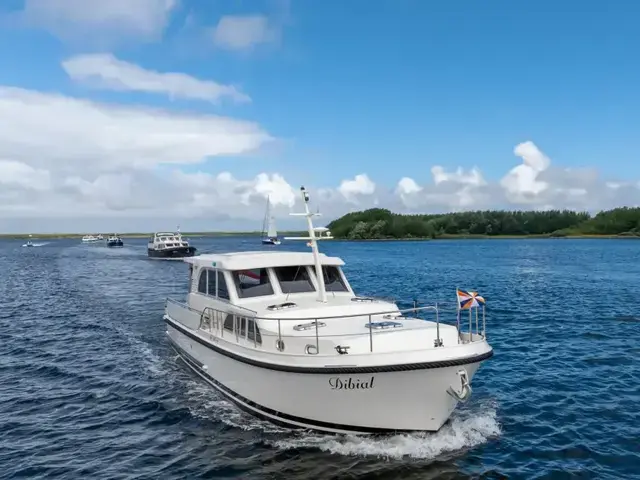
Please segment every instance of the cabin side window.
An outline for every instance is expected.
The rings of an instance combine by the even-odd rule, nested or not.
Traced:
[[[217,271],[218,285],[218,298],[228,300],[230,300],[229,292],[227,286],[226,280],[224,274],[219,270]]]
[[[207,271],[206,269],[202,269],[200,273],[200,275],[198,285],[198,292],[203,294],[207,294]]]
[[[225,319],[224,324],[223,326],[225,330],[232,332],[234,331],[234,318],[233,314],[228,314]]]
[[[261,334],[257,324],[253,319],[247,319],[247,339],[253,341],[258,344],[262,344]]]
[[[314,292],[315,288],[310,278],[308,270],[306,266],[288,266],[286,267],[278,267],[274,268],[277,277],[281,287],[283,294],[294,293]]]
[[[212,270],[208,269],[208,279],[207,283],[208,287],[207,288],[207,292],[209,296],[216,296],[216,272]]]
[[[343,280],[339,270],[336,266],[324,266],[322,267],[325,286],[326,291],[335,292],[349,292]]]
[[[238,317],[237,320],[238,330],[238,334],[240,338],[245,338],[246,336],[246,327],[247,319],[243,317]]]
[[[241,298],[250,298],[275,294],[269,278],[268,272],[266,268],[261,268],[259,269],[241,270],[233,272],[233,277],[237,288],[238,296]]]

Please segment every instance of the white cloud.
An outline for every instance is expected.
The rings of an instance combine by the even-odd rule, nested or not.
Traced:
[[[510,201],[517,203],[536,203],[537,196],[546,190],[549,186],[547,182],[539,180],[540,174],[550,167],[550,159],[540,151],[533,142],[528,141],[518,144],[514,149],[514,154],[522,158],[523,163],[513,168],[500,182],[506,191]]]
[[[137,65],[119,60],[113,54],[86,54],[72,57],[62,62],[63,68],[72,79],[80,83],[96,88],[101,88],[119,91],[134,91],[151,93],[166,94],[173,98],[195,99],[216,102],[223,98],[228,98],[236,102],[247,102],[251,99],[232,85],[222,85],[212,81],[201,80],[182,73],[163,73],[144,69]]]
[[[232,50],[247,50],[259,44],[268,43],[278,40],[279,31],[277,27],[271,23],[267,17],[263,15],[248,15],[246,16],[223,16],[213,30],[213,40],[215,45],[221,48]]]
[[[462,167],[458,167],[455,172],[446,172],[442,166],[435,165],[431,170],[434,182],[437,185],[442,183],[451,182],[476,186],[486,185],[486,183],[480,171],[476,167],[472,168],[469,172],[465,172]]]
[[[0,117],[12,120],[0,123],[0,216],[4,230],[96,230],[111,229],[135,231],[169,228],[178,223],[185,229],[260,229],[266,197],[270,197],[280,227],[301,228],[299,220],[287,218],[289,211],[301,211],[297,188],[291,187],[293,179],[265,169],[252,178],[228,172],[217,173],[193,172],[194,165],[211,156],[251,154],[273,139],[258,124],[216,116],[173,113],[130,106],[117,106],[14,88],[0,87]],[[604,179],[593,169],[570,169],[557,167],[531,142],[524,142],[513,150],[522,160],[497,181],[487,180],[479,169],[432,167],[430,181],[420,184],[410,177],[402,177],[395,186],[381,187],[364,173],[332,185],[309,185],[313,209],[320,207],[325,222],[350,211],[380,206],[399,212],[437,212],[491,208],[525,208],[529,209],[568,208],[596,210],[625,204],[634,205],[640,203],[640,190],[636,183]],[[181,169],[191,163],[188,173]]]
[[[117,171],[123,168],[151,168],[163,164],[189,164],[198,163],[209,157],[245,154],[256,150],[273,139],[257,124],[214,115],[176,114],[161,110],[109,105],[52,94],[45,94],[17,88],[0,87],[0,118],[11,119],[0,123],[0,157],[32,164],[41,168],[79,168],[102,171]]]
[[[339,186],[338,190],[348,201],[357,203],[358,197],[363,196],[372,195],[375,191],[376,184],[365,174],[357,174],[353,180],[343,180]]]
[[[0,184],[5,188],[17,187],[26,190],[37,190],[41,191],[49,189],[51,184],[50,176],[48,171],[40,169],[36,169],[24,163],[12,160],[0,160]]]
[[[154,40],[159,38],[169,21],[170,14],[178,4],[178,0],[26,0],[22,16],[27,24],[46,29],[55,35],[65,40],[100,41],[118,41],[134,38],[146,40]]]

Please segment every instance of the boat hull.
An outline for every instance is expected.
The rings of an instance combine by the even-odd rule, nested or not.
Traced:
[[[180,247],[168,248],[159,250],[153,249],[148,248],[148,256],[152,258],[181,258],[195,256],[197,249],[191,245],[187,247]]]
[[[123,241],[121,240],[117,241],[107,241],[106,246],[109,247],[123,247]]]
[[[281,244],[280,240],[266,239],[262,239],[262,244],[271,245],[279,245]]]
[[[225,397],[249,413],[278,425],[333,433],[356,434],[380,434],[415,431],[437,431],[446,423],[458,402],[446,391],[450,386],[459,390],[460,382],[459,371],[464,368],[470,382],[481,361],[438,368],[408,369],[404,370],[391,368],[382,372],[346,374],[326,373],[301,373],[255,365],[221,352],[220,347],[212,348],[203,336],[184,326],[175,324],[170,318],[166,318],[168,338],[174,349],[192,370]],[[211,342],[221,342],[215,337],[211,337]]]

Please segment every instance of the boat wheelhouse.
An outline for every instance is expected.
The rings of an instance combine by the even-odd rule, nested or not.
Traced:
[[[106,246],[109,247],[123,247],[123,242],[121,238],[117,234],[113,234],[108,237],[106,241]]]
[[[344,260],[318,253],[317,240],[331,237],[329,230],[313,228],[306,190],[302,190],[309,235],[300,239],[309,241],[312,252],[241,252],[201,255],[185,259],[190,268],[190,289],[185,302],[167,299],[164,318],[170,343],[187,365],[220,393],[246,411],[256,416],[287,427],[319,430],[324,432],[366,434],[405,431],[438,431],[448,419],[458,403],[466,401],[471,393],[470,382],[481,363],[494,353],[486,340],[484,310],[480,322],[478,312],[482,298],[474,294],[471,302],[465,301],[470,313],[468,330],[460,322],[461,308],[457,308],[457,324],[451,325],[441,322],[441,309],[436,305],[401,310],[395,303],[381,299],[358,296],[353,290],[343,270]]]
[[[178,259],[195,256],[197,249],[189,244],[187,240],[183,238],[178,228],[178,232],[157,232],[151,237],[148,243],[148,256],[153,258],[172,259],[170,258]]]

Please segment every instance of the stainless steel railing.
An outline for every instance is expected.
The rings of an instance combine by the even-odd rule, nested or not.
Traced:
[[[312,339],[316,345],[306,345],[315,347],[315,355],[321,352],[321,339],[329,339],[339,337],[362,336],[362,333],[346,334],[323,334],[318,330],[327,325],[324,321],[335,319],[366,318],[369,340],[369,351],[374,352],[374,333],[394,331],[396,320],[409,319],[428,320],[418,315],[428,312],[434,312],[436,335],[433,348],[444,347],[440,332],[440,316],[442,304],[419,307],[414,301],[414,307],[394,310],[388,309],[373,313],[324,316],[315,318],[303,317],[282,318],[258,316],[257,312],[234,305],[228,310],[224,310],[208,306],[201,311],[193,308],[182,302],[167,297],[166,304],[167,311],[170,303],[199,315],[199,328],[214,333],[224,339],[226,333],[235,337],[236,343],[239,339],[238,325],[244,323],[244,338],[249,339],[248,335],[249,323],[251,325],[254,348],[258,348],[258,337],[276,337],[276,347],[279,351],[284,352],[283,338]],[[468,330],[464,331],[459,310],[456,323],[458,344],[486,340],[486,324],[484,308],[482,312],[482,332],[480,329],[478,309],[475,309],[475,334],[473,327],[473,311],[469,312]],[[269,322],[277,324],[277,334],[273,334],[268,330],[260,330],[257,322]],[[313,330],[313,335],[283,334],[283,321],[287,331],[292,322],[298,322],[290,329],[296,332]],[[233,331],[225,328],[225,321],[230,314],[232,318]],[[421,330],[432,327],[422,327],[402,328],[403,331],[412,330]]]

